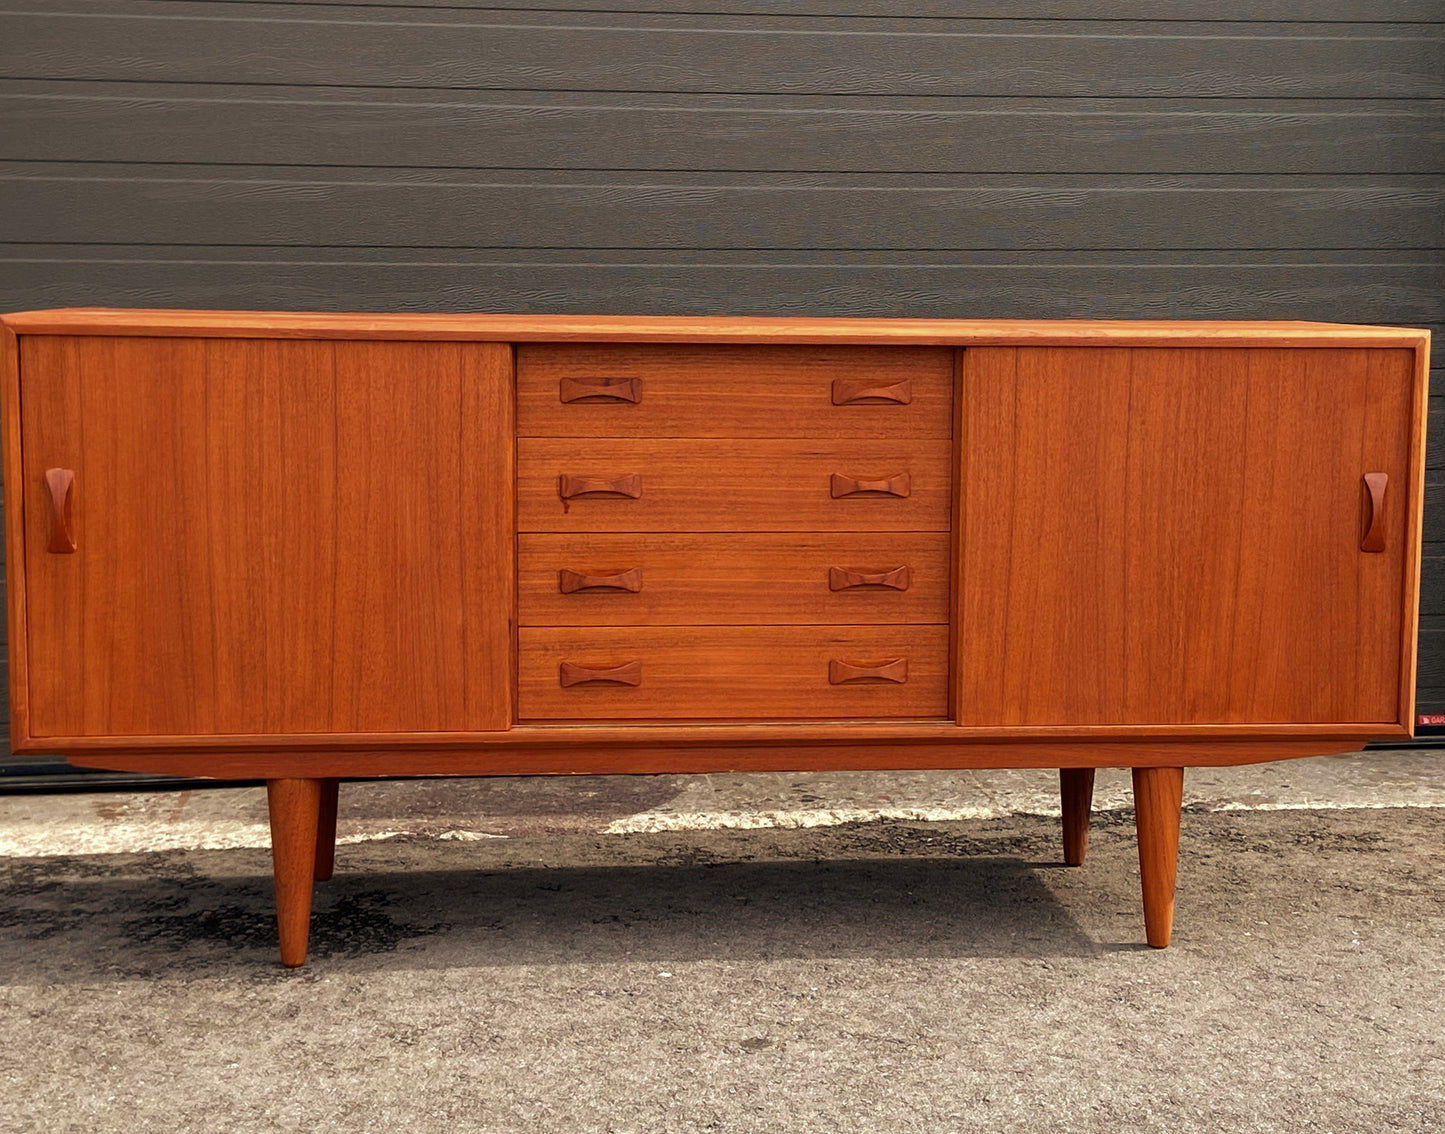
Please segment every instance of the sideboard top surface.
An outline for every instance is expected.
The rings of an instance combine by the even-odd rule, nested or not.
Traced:
[[[149,309],[67,308],[0,315],[0,323],[19,334],[471,340],[476,341],[543,341],[690,342],[983,345],[1210,345],[1425,347],[1429,341],[1428,330],[1297,321],[1058,320],[831,318],[724,316],[589,316],[567,315],[308,313],[270,311],[234,312]]]

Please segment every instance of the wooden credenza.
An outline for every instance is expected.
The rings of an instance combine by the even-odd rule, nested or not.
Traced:
[[[1352,751],[1372,738],[1409,736],[1412,727],[1428,333],[1324,324],[332,315],[96,310],[36,311],[3,317],[5,489],[13,749],[62,753],[79,765],[268,781],[283,963],[304,961],[313,880],[330,876],[339,779],[372,776],[1049,766],[1060,768],[1066,860],[1083,861],[1094,767],[1133,768],[1148,942],[1170,940],[1183,768]]]

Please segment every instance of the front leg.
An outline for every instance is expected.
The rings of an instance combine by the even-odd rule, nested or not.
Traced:
[[[1133,768],[1133,783],[1147,944],[1158,948],[1166,947],[1170,943],[1174,913],[1183,780],[1183,767]]]
[[[268,779],[267,793],[271,832],[276,907],[282,965],[288,967],[300,967],[306,960],[313,887],[317,863],[317,840],[324,780],[298,779]]]

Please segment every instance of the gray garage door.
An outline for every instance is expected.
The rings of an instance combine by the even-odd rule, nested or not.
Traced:
[[[1052,317],[1298,318],[1433,326],[1444,323],[1445,7],[1437,0],[618,0],[342,2],[334,0],[47,0],[0,12],[0,310],[69,305],[376,310]],[[1431,443],[1419,710],[1445,714],[1445,446]],[[1431,399],[1435,438],[1445,438],[1445,396]]]

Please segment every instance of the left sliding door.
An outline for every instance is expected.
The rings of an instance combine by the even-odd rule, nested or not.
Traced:
[[[27,636],[27,747],[44,750],[46,737],[201,737],[463,731],[507,728],[512,714],[512,359],[505,344],[22,335],[20,369]]]

